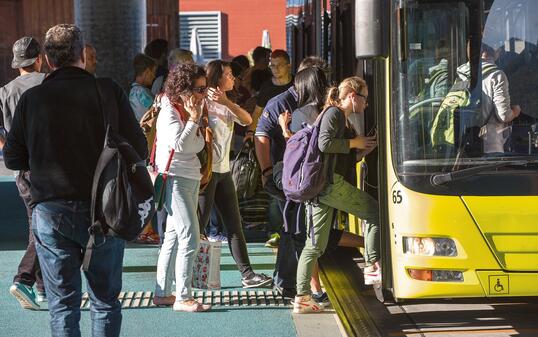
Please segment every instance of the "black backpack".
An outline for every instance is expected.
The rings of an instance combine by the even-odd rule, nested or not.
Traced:
[[[153,197],[154,191],[152,182],[145,163],[145,159],[140,157],[133,147],[118,134],[119,115],[116,100],[109,82],[97,80],[97,88],[106,127],[104,146],[97,163],[93,180],[91,200],[91,225],[89,229],[90,237],[87,245],[83,263],[83,269],[88,270],[91,255],[96,234],[112,235],[128,241],[135,239],[152,218],[155,211],[155,206]]]
[[[232,176],[235,186],[238,198],[241,199],[247,199],[254,196],[260,184],[261,178],[261,172],[259,164],[256,157],[254,144],[252,140],[247,140],[241,148],[231,166]]]

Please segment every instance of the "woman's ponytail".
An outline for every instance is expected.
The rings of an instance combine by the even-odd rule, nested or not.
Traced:
[[[328,89],[327,93],[327,97],[325,103],[324,109],[326,109],[329,107],[334,106],[338,106],[339,102],[339,91],[338,87],[333,86]]]

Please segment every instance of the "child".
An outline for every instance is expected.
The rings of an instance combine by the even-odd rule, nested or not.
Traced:
[[[137,119],[139,121],[147,110],[151,107],[154,97],[150,89],[154,80],[157,67],[157,64],[155,60],[143,54],[139,54],[135,56],[133,63],[135,74],[135,80],[132,84],[129,96],[129,101]]]

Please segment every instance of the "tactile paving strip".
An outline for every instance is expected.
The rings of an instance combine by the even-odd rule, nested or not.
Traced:
[[[285,299],[273,290],[235,290],[231,291],[223,290],[200,290],[192,292],[195,299],[204,304],[210,304],[214,306],[235,307],[255,306],[264,307],[284,307],[289,306],[291,300]],[[123,309],[157,307],[153,302],[153,292],[145,291],[128,291],[119,293],[119,299]],[[82,298],[81,309],[89,309],[90,303],[88,293],[84,293]]]

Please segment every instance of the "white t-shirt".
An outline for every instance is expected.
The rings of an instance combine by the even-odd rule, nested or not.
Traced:
[[[229,108],[221,104],[210,100],[206,100],[208,115],[209,125],[213,132],[213,159],[212,172],[225,173],[230,171],[230,155],[231,143],[233,136],[233,130],[234,122],[243,125],[235,115],[231,111]]]

